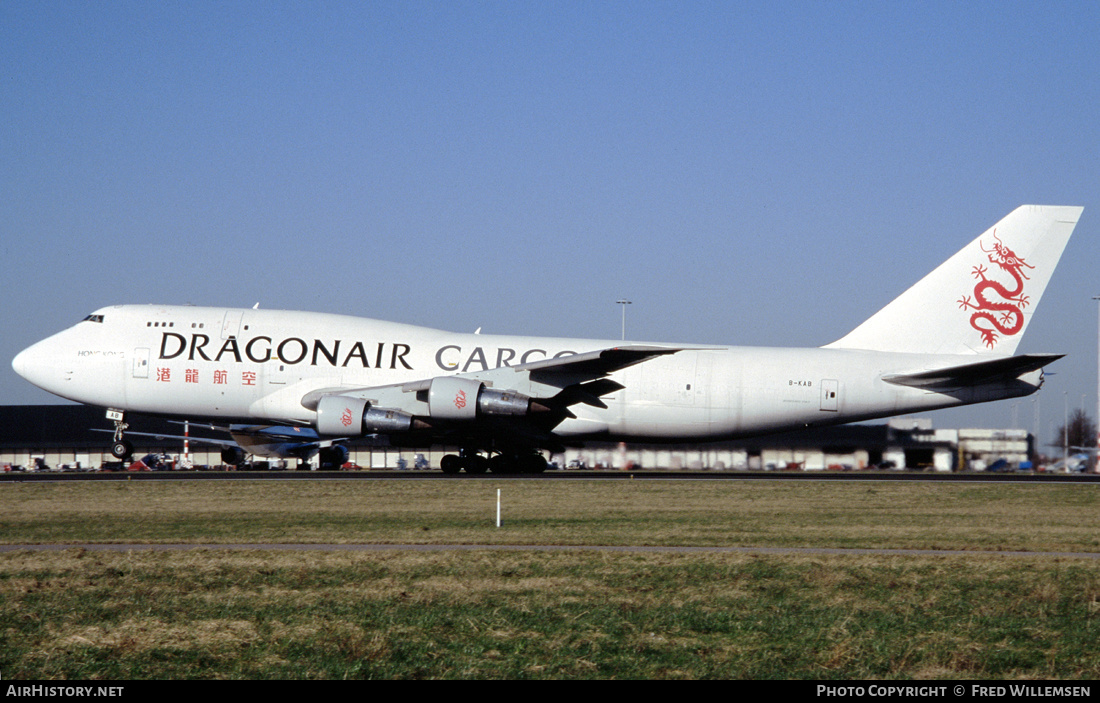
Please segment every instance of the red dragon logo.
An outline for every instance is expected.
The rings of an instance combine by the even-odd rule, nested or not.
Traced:
[[[459,390],[455,398],[454,403],[457,409],[461,409],[465,408],[466,404],[466,395],[463,390]]]
[[[342,413],[341,421],[343,425],[347,427],[351,425],[353,421],[353,416],[351,408],[345,408],[343,415]]]
[[[989,262],[996,265],[1014,279],[1015,285],[1011,290],[1000,282],[986,278],[986,267],[982,265],[974,266],[971,274],[980,281],[974,287],[973,295],[975,302],[971,302],[971,296],[963,296],[957,301],[963,310],[972,309],[976,311],[970,316],[970,325],[981,334],[984,344],[992,349],[996,344],[999,335],[1010,336],[1019,333],[1024,323],[1023,308],[1029,304],[1029,297],[1022,294],[1025,280],[1030,280],[1022,268],[1034,269],[1001,242],[994,231],[995,242],[992,249],[986,249],[983,243],[979,245],[988,255]],[[986,293],[992,293],[1000,297],[1000,301],[990,299]]]

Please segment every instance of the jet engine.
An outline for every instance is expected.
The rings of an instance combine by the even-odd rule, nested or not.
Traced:
[[[319,462],[321,466],[328,466],[334,468],[340,468],[348,461],[350,454],[348,448],[342,445],[336,444],[329,447],[321,449],[319,453]]]
[[[493,389],[476,380],[458,377],[439,377],[432,380],[427,390],[419,392],[416,397],[427,404],[426,416],[431,419],[451,421],[471,421],[483,416],[521,416],[529,413],[550,410],[546,406],[516,391]],[[321,435],[332,436],[381,433],[385,434],[405,432],[416,429],[425,429],[429,426],[407,411],[389,408],[375,407],[369,400],[340,395],[326,395],[317,402],[317,430]]]
[[[532,408],[532,398],[514,391],[502,391],[487,387],[479,381],[473,379],[457,377],[438,377],[432,380],[427,394],[430,417],[451,420],[471,420],[482,415],[526,415]],[[538,408],[543,407],[535,403]]]
[[[322,397],[317,406],[317,430],[322,435],[332,436],[406,432],[413,428],[413,415],[399,410],[373,407],[368,400],[338,395]]]
[[[228,465],[239,466],[243,464],[246,458],[245,452],[240,447],[225,447],[221,452],[221,457],[222,463]]]

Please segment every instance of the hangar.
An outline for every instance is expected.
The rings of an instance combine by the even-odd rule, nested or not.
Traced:
[[[946,471],[982,471],[994,466],[1025,470],[1036,464],[1034,437],[1022,429],[934,429],[929,419],[897,418],[885,424],[838,426],[714,444],[629,445],[592,443],[550,457],[561,468],[661,469],[670,470],[829,470],[902,469]],[[32,406],[0,406],[0,469],[47,467],[54,470],[96,470],[118,464],[109,451],[111,426],[102,408],[80,405],[36,405]],[[348,441],[349,465],[364,469],[437,468],[443,455],[455,449],[441,447],[414,449],[379,446],[368,439]],[[136,458],[149,454],[165,455],[170,468],[206,467],[217,468],[222,465],[220,447],[200,444],[198,437],[227,438],[206,428],[192,427],[188,457],[180,440],[133,436]],[[154,434],[183,435],[184,427],[161,418],[134,414],[129,417],[132,429]],[[259,464],[273,468],[297,468],[293,461]],[[311,468],[318,468],[314,457]]]

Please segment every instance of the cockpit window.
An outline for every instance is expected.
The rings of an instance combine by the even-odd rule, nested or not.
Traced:
[[[87,321],[91,322],[102,323],[104,320],[104,316],[101,314],[93,314],[86,316],[83,321]]]

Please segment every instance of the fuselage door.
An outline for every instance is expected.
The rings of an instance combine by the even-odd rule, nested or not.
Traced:
[[[839,398],[838,380],[826,379],[821,381],[821,390],[820,409],[823,411],[829,411],[834,412],[838,411]]]
[[[223,322],[221,337],[224,340],[233,337],[239,336],[240,327],[242,316],[242,311],[238,310],[230,310],[226,312]]]
[[[148,378],[150,355],[150,350],[147,348],[135,348],[132,373],[134,378]]]

